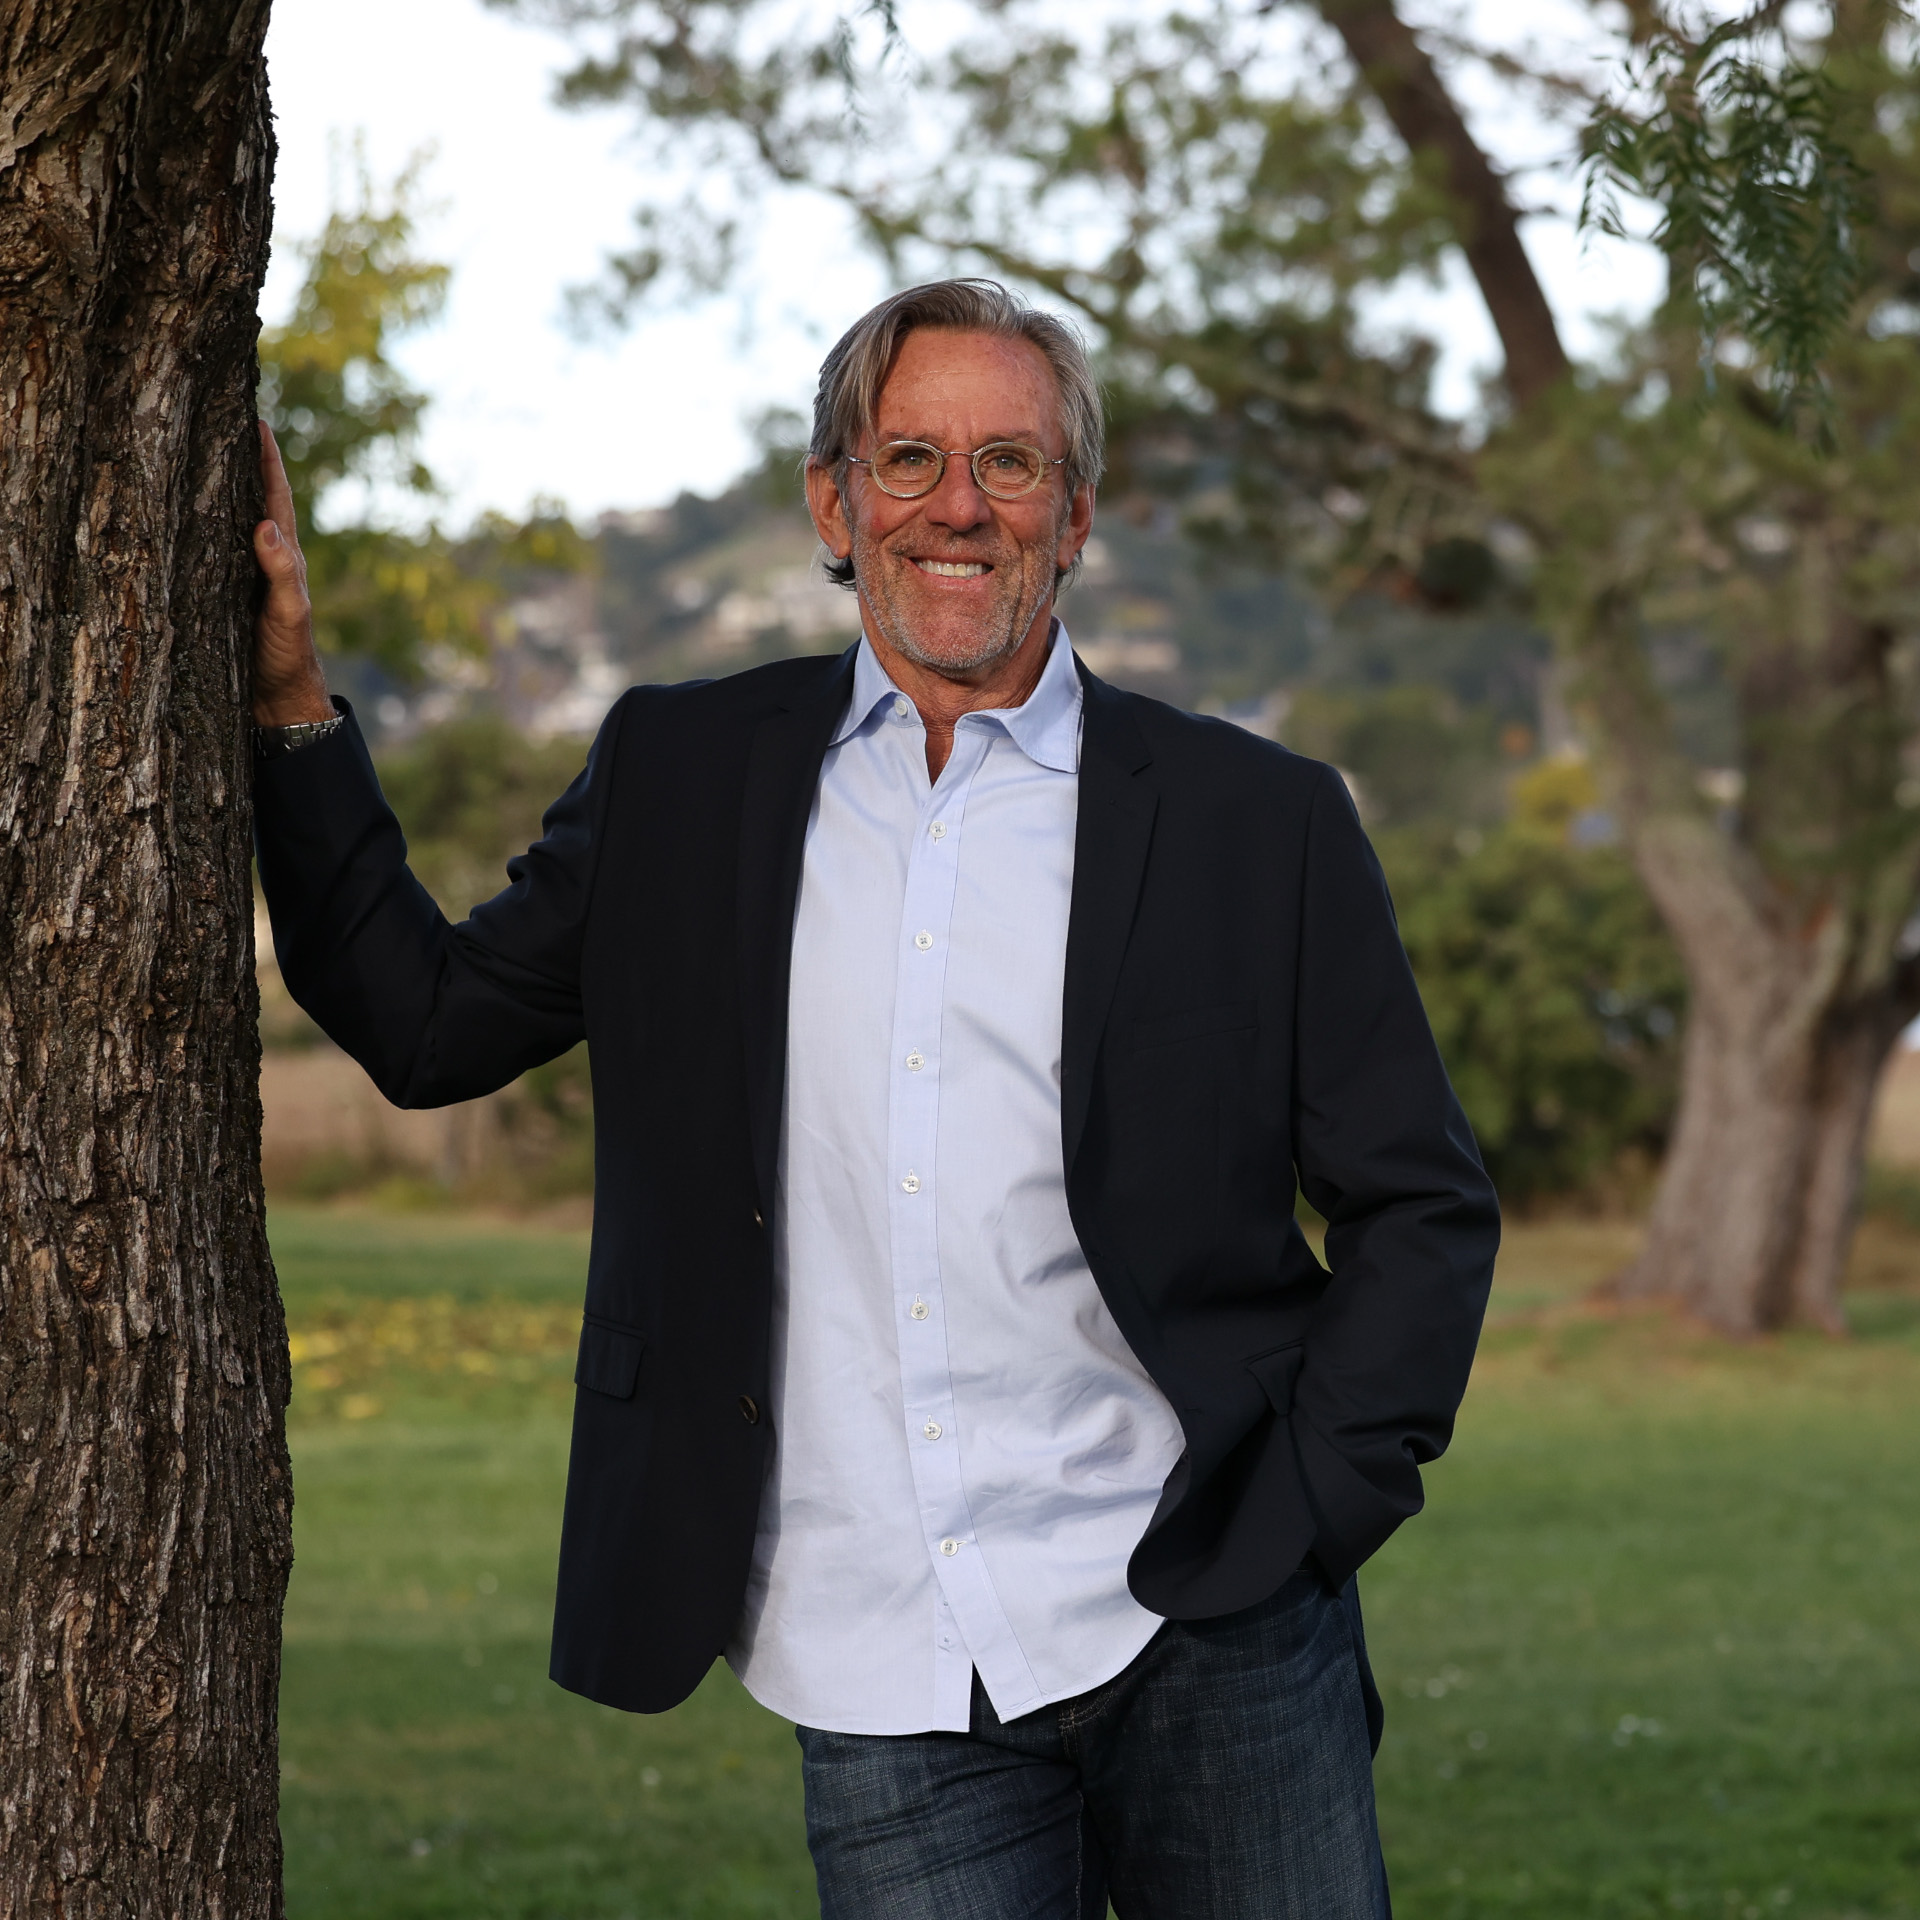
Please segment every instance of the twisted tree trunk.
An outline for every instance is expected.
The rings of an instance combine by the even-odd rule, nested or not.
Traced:
[[[280,1913],[275,1720],[280,1612],[290,1554],[284,1326],[262,1229],[250,903],[247,651],[252,599],[254,311],[266,253],[272,147],[261,47],[267,0],[14,0],[0,12],[0,1084],[0,1916],[266,1916]]]
[[[1834,905],[1794,919],[1758,911],[1718,830],[1702,819],[1645,821],[1635,838],[1638,864],[1687,961],[1690,1001],[1680,1105],[1641,1257],[1621,1282],[1625,1293],[1673,1295],[1724,1330],[1744,1335],[1792,1324],[1844,1331],[1841,1292],[1875,1092],[1887,1058],[1915,1007],[1904,969],[1885,970],[1854,917]]]

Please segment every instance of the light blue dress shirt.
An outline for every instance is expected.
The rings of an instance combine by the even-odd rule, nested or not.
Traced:
[[[792,951],[788,1056],[779,1178],[770,1406],[775,1438],[744,1617],[728,1657],[754,1698],[792,1720],[831,1731],[888,1734],[967,1728],[974,1669],[1003,1720],[1087,1690],[1123,1669],[1160,1624],[1128,1592],[1125,1570],[1183,1445],[1178,1421],[1113,1322],[1077,1243],[1065,1199],[1060,1110],[1062,1002],[1077,811],[1081,691],[1065,629],[1057,627],[1040,684],[1022,707],[963,716],[940,780],[929,783],[921,720],[861,641],[850,703],[828,749],[808,824]]]

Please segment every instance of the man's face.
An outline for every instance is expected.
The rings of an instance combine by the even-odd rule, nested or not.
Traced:
[[[1068,497],[1061,467],[1052,467],[1039,487],[1015,501],[995,499],[977,488],[967,460],[950,458],[938,488],[920,499],[900,500],[879,489],[864,466],[849,465],[842,490],[823,468],[807,472],[809,503],[822,539],[837,557],[852,556],[868,628],[909,659],[938,673],[964,678],[1011,654],[1050,616],[1057,571],[1075,558],[1091,529],[1092,488]],[[855,451],[864,457],[889,440],[916,439],[950,452],[1010,439],[1039,447],[1053,460],[1066,454],[1055,378],[1043,354],[1028,341],[922,328],[908,335],[878,399],[874,433]]]

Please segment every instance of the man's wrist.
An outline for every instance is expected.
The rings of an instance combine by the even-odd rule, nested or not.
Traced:
[[[333,710],[330,702],[325,716],[292,721],[281,724],[263,724],[256,720],[253,735],[256,755],[263,758],[279,757],[314,745],[336,733],[345,725],[345,716]]]
[[[322,722],[339,717],[323,685],[317,692],[304,691],[300,694],[271,699],[256,699],[253,705],[253,719],[257,728],[279,728],[292,725]]]

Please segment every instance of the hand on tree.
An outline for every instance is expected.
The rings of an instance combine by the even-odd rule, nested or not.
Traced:
[[[259,423],[261,472],[268,517],[255,526],[253,541],[257,562],[267,581],[267,591],[256,622],[253,709],[255,722],[266,727],[332,719],[334,712],[313,638],[304,559],[299,546],[293,497],[274,437],[265,422]]]

